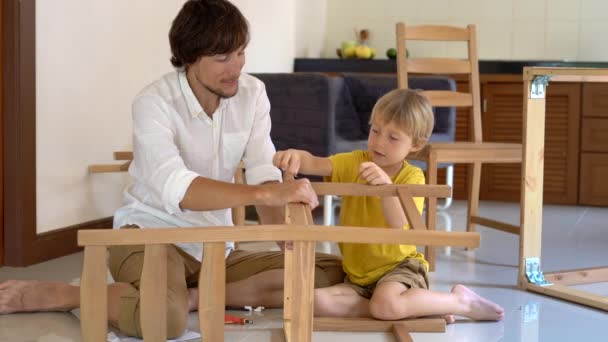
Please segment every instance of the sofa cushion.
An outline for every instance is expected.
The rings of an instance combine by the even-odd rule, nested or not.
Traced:
[[[352,100],[358,115],[362,134],[366,136],[369,134],[369,121],[373,107],[379,98],[390,91],[397,88],[397,79],[396,75],[381,75],[358,73],[343,73],[344,80],[351,94]],[[454,108],[450,108],[434,107],[435,123],[432,140],[437,142],[442,141],[453,141],[455,132],[455,112]],[[419,77],[409,77],[408,87],[412,89],[433,90],[456,90],[456,85],[454,81],[446,77],[438,76],[423,76]]]

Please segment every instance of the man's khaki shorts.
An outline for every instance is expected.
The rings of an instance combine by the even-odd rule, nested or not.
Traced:
[[[428,289],[429,284],[425,265],[418,260],[413,258],[403,260],[397,267],[383,276],[377,281],[371,284],[364,286],[357,285],[351,282],[347,275],[345,278],[344,283],[356,291],[360,295],[368,299],[372,297],[374,291],[379,284],[390,281],[402,283],[408,288],[415,288]]]

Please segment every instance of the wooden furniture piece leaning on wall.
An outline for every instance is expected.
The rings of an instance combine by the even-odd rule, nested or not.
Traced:
[[[204,244],[205,252],[199,283],[199,322],[204,341],[224,341],[225,283],[225,241],[293,241],[293,249],[285,254],[285,287],[284,330],[287,341],[304,342],[311,341],[313,330],[326,331],[392,331],[401,342],[410,340],[409,332],[445,332],[445,321],[441,318],[431,318],[396,321],[378,321],[370,319],[357,319],[313,318],[314,270],[315,241],[363,243],[388,243],[441,246],[479,247],[480,237],[477,232],[445,232],[427,231],[421,217],[414,204],[413,197],[448,197],[452,190],[446,185],[390,185],[376,186],[352,184],[340,184],[312,183],[317,195],[384,196],[398,196],[411,226],[410,230],[351,227],[319,226],[313,225],[310,208],[303,204],[289,204],[286,208],[286,224],[250,226],[183,228],[175,229],[107,230],[79,231],[78,244],[85,247],[85,256],[81,284],[81,327],[84,341],[105,341],[107,329],[106,249],[110,246],[139,244],[146,245],[141,287],[142,295],[142,328],[145,341],[166,341],[165,312],[166,301],[156,299],[163,298],[166,289],[159,285],[166,284],[166,274],[160,261],[165,256],[167,244],[183,242]]]
[[[608,267],[592,268],[553,272],[543,275],[541,261],[542,223],[545,116],[545,94],[549,82],[608,82],[608,69],[590,69],[535,67],[526,67],[523,72],[524,84],[524,156],[521,181],[522,190],[521,217],[519,276],[518,283],[521,288],[585,305],[606,311],[608,311],[608,297],[602,296],[568,287],[568,285],[574,285],[598,282],[608,282]]]
[[[470,136],[469,142],[430,143],[416,156],[427,163],[427,184],[437,184],[437,169],[439,163],[457,163],[468,164],[468,198],[467,231],[474,231],[477,224],[517,234],[519,233],[519,227],[478,216],[478,210],[482,163],[520,163],[522,159],[522,144],[487,142],[482,140],[482,128],[480,87],[477,52],[476,31],[475,25],[469,25],[465,28],[439,25],[408,26],[399,22],[396,26],[398,84],[401,89],[408,88],[408,74],[462,75],[468,78],[469,92],[449,91],[427,91],[421,92],[428,97],[433,107],[471,107]],[[406,58],[406,41],[438,41],[467,42],[468,59],[448,58]],[[427,198],[427,225],[430,230],[435,230],[437,205],[436,198]],[[431,269],[435,270],[435,250],[428,246],[425,254]]]

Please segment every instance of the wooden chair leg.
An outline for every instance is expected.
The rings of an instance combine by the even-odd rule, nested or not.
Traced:
[[[199,277],[199,324],[201,332],[202,340],[211,342],[224,341],[225,292],[226,271],[225,254],[225,242],[208,242],[204,244],[204,255]]]
[[[437,202],[436,197],[428,197],[426,201],[426,225],[428,231],[436,231]],[[432,152],[430,152],[427,161],[427,184],[432,185],[437,185],[437,162],[436,155]],[[425,249],[425,257],[429,265],[429,270],[434,271],[436,267],[436,251],[434,247],[426,246]]]
[[[291,341],[295,341],[308,342],[312,340],[313,322],[314,286],[315,262],[315,247],[316,243],[313,241],[294,241],[293,258],[292,287],[293,293],[298,294],[292,299],[291,307],[293,320],[291,322]]]
[[[107,309],[107,281],[106,246],[85,246],[83,270],[81,277],[80,299],[81,303],[81,333],[84,341],[107,341],[108,314]]]
[[[468,166],[468,183],[469,187],[468,192],[468,201],[467,224],[467,232],[476,232],[476,224],[472,222],[472,216],[478,216],[479,197],[480,189],[481,169],[482,163],[474,163],[469,165]]]
[[[166,300],[167,296],[167,245],[162,245],[146,245],[145,249],[140,291],[141,297],[141,302],[140,319],[143,336],[146,342],[151,341],[163,342],[167,340],[167,304]]]

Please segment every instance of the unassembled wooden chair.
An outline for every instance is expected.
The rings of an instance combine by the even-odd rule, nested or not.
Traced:
[[[427,184],[437,184],[437,164],[442,163],[468,163],[468,199],[467,232],[475,231],[475,225],[479,224],[518,235],[521,228],[513,225],[478,216],[481,169],[482,163],[522,163],[522,144],[483,142],[482,134],[480,88],[475,25],[469,25],[465,28],[446,26],[427,25],[421,26],[407,26],[403,23],[396,24],[398,85],[403,89],[408,87],[408,74],[413,73],[418,74],[467,75],[470,90],[466,93],[449,91],[426,91],[422,93],[429,98],[433,106],[471,107],[470,132],[470,142],[430,143],[418,156],[427,163]],[[407,40],[426,41],[462,41],[468,43],[468,59],[464,60],[455,58],[406,58],[406,44]],[[426,218],[428,230],[436,230],[436,219],[437,199],[428,197],[426,205],[427,214]],[[435,270],[435,249],[428,246],[425,255],[430,264],[431,270]]]
[[[205,252],[199,278],[199,323],[204,341],[224,341],[225,291],[225,241],[293,241],[293,249],[285,251],[284,330],[287,341],[306,342],[311,341],[313,331],[392,331],[398,341],[412,341],[409,332],[445,332],[445,321],[441,318],[429,318],[394,321],[380,321],[369,319],[313,318],[315,241],[324,241],[360,243],[391,243],[440,246],[477,247],[480,241],[479,234],[474,232],[433,232],[427,231],[412,197],[448,197],[452,190],[446,185],[395,185],[375,186],[352,184],[313,183],[314,190],[320,195],[363,196],[398,196],[412,229],[405,230],[352,227],[315,226],[310,208],[303,204],[288,204],[285,211],[285,224],[249,226],[183,228],[167,230],[94,230],[78,231],[78,244],[85,247],[85,256],[81,281],[81,327],[84,341],[105,341],[107,332],[107,320],[106,251],[109,246],[141,244],[145,245],[144,264],[141,283],[141,325],[145,341],[166,341],[166,267],[165,258],[167,244],[180,242],[203,243]]]

